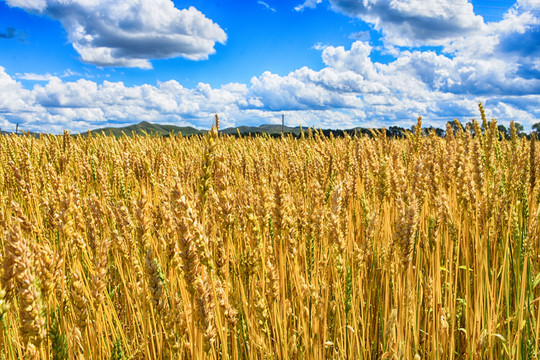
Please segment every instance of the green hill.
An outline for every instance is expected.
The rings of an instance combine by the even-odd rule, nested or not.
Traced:
[[[144,121],[137,124],[123,127],[109,127],[96,129],[89,132],[93,135],[100,135],[98,134],[112,135],[117,137],[122,136],[123,133],[129,136],[133,133],[140,135],[149,134],[147,135],[166,136],[172,133],[177,134],[181,133],[184,136],[188,136],[202,134],[206,133],[206,131],[199,130],[192,127],[180,127],[172,125],[164,125],[154,124]],[[85,136],[89,133],[81,133],[81,135]]]
[[[172,125],[163,125],[155,124],[144,121],[137,124],[123,127],[109,127],[101,128],[90,131],[91,135],[100,135],[98,134],[112,135],[117,137],[122,136],[123,133],[129,136],[133,133],[140,135],[149,134],[147,135],[163,136],[167,136],[172,133],[177,134],[181,133],[183,136],[187,136],[205,134],[208,130],[199,130],[192,127],[180,127]],[[241,135],[256,134],[266,134],[275,136],[281,134],[282,130],[281,125],[262,125],[257,127],[253,126],[244,126],[228,128],[219,131],[223,134],[237,135],[239,131]],[[295,135],[300,135],[300,127],[284,127],[284,133],[292,133]],[[79,135],[87,136],[88,132],[84,132]]]
[[[90,133],[94,136],[103,134],[109,136],[119,137],[125,135],[130,136],[134,133],[138,135],[167,136],[172,134],[185,136],[200,135],[206,134],[209,130],[200,130],[193,127],[181,127],[173,125],[161,125],[143,121],[139,123],[123,127],[108,127],[91,130]],[[259,126],[245,126],[233,127],[220,130],[221,134],[237,136],[239,132],[241,136],[250,135],[259,135],[266,134],[273,137],[280,136],[283,130],[284,134],[292,134],[298,137],[302,131],[300,127],[283,127],[278,124],[266,124]],[[354,133],[371,135],[371,130],[366,128],[357,127],[352,129],[322,129],[322,133],[327,137],[331,133],[335,136],[341,136],[345,133],[352,135],[356,134]],[[387,135],[391,137],[398,136],[403,136],[404,129],[394,126],[390,126],[387,130]],[[71,134],[75,136],[88,136],[88,132],[82,132],[79,134]],[[24,133],[35,137],[39,137],[40,133]],[[436,129],[439,136],[443,134],[442,130]],[[303,131],[307,133],[309,131],[307,127],[303,127]],[[2,131],[2,134],[10,134],[10,132]]]
[[[139,135],[168,136],[173,133],[177,135],[182,133],[182,136],[200,135],[206,134],[208,130],[201,130],[191,127],[180,127],[172,125],[165,125],[155,124],[144,121],[137,124],[121,127],[109,127],[96,129],[89,132],[93,135],[101,135],[99,134],[112,135],[118,137],[123,134],[130,136],[134,133]],[[267,124],[259,126],[245,126],[233,127],[220,130],[221,134],[237,136],[239,132],[242,136],[247,135],[259,135],[266,134],[274,137],[279,136],[282,132],[282,126],[278,124]],[[372,135],[371,129],[366,128],[357,127],[352,129],[322,129],[322,133],[328,137],[331,133],[335,136],[343,136],[346,132],[350,135],[356,134],[354,133]],[[391,137],[398,136],[403,136],[404,129],[399,127],[391,126],[387,130],[387,135]],[[283,129],[284,134],[292,134],[295,136],[299,136],[301,132],[301,127],[289,127],[285,126]],[[440,129],[436,129],[438,135],[444,134]],[[88,132],[84,132],[79,135],[87,136]],[[308,128],[304,126],[303,131],[307,132]]]

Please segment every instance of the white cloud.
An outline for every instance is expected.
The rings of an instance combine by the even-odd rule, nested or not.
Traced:
[[[276,12],[275,8],[271,7],[268,3],[258,0],[260,1],[257,1],[258,4],[262,6],[268,10],[273,11],[271,12]]]
[[[79,131],[114,124],[130,124],[141,120],[209,128],[215,113],[219,113],[224,126],[279,123],[283,112],[288,125],[312,125],[325,128],[343,128],[391,125],[409,126],[422,114],[425,124],[444,128],[446,121],[456,118],[466,121],[478,116],[477,101],[484,102],[488,117],[497,117],[503,125],[514,119],[527,127],[540,120],[540,25],[538,0],[520,0],[506,13],[501,21],[484,23],[466,0],[442,1],[427,8],[422,0],[378,0],[350,1],[330,0],[334,9],[368,22],[384,34],[384,48],[378,49],[363,41],[355,41],[350,48],[318,44],[313,47],[320,51],[324,66],[320,71],[303,67],[283,76],[267,72],[252,78],[249,84],[229,83],[218,88],[202,83],[190,90],[174,80],[128,87],[122,82],[67,81],[61,77],[79,75],[68,70],[62,74],[17,74],[13,77],[0,68],[0,126],[6,130],[10,124],[21,123],[25,130],[59,132],[64,129]],[[222,29],[195,9],[179,10],[168,0],[156,0],[162,7],[151,6],[149,0],[111,2],[103,0],[55,0],[39,1],[7,0],[10,5],[45,14],[62,21],[74,46],[85,60],[95,64],[149,67],[151,58],[181,56],[195,59],[204,58],[214,51],[215,42],[225,42],[226,36]],[[395,59],[385,64],[374,61],[376,51],[390,53]],[[402,49],[403,45],[441,45],[440,50]],[[322,0],[309,0],[296,7],[297,11],[317,6]],[[21,86],[20,79],[41,81],[30,90]]]
[[[360,31],[356,32],[349,34],[348,38],[351,39],[355,40],[368,41],[370,38],[370,33],[367,31]]]
[[[313,47],[320,51],[325,66],[320,71],[304,67],[283,76],[267,72],[252,78],[249,84],[230,83],[218,88],[202,83],[190,90],[174,80],[128,87],[121,82],[105,81],[101,84],[85,79],[68,82],[60,77],[77,75],[69,71],[61,75],[17,74],[14,79],[0,67],[0,93],[5,94],[0,100],[0,124],[3,129],[9,124],[22,123],[24,129],[58,132],[64,129],[79,131],[114,124],[126,124],[144,120],[209,128],[215,113],[219,113],[224,126],[255,125],[280,121],[280,114],[285,113],[287,125],[312,125],[325,128],[343,128],[391,125],[410,126],[418,115],[423,115],[425,124],[444,128],[446,121],[456,118],[466,121],[478,116],[477,109],[478,100],[484,102],[488,117],[497,117],[504,125],[514,119],[527,127],[540,120],[540,72],[539,21],[531,6],[539,6],[531,0],[522,1],[508,12],[500,22],[481,24],[478,31],[471,33],[464,27],[453,37],[420,34],[420,24],[413,30],[417,32],[410,38],[416,43],[436,41],[443,45],[442,51],[405,50],[388,42],[383,49],[396,58],[388,63],[375,62],[373,52],[381,51],[362,41],[355,41],[350,48],[318,44]],[[391,29],[399,24],[381,20],[381,28],[389,40],[396,36]],[[27,90],[16,79],[47,81]],[[396,1],[392,6],[403,13],[422,12],[415,8],[399,7]],[[141,67],[147,59],[126,56],[126,61],[142,61]],[[380,5],[382,1],[370,0],[364,7]]]
[[[81,74],[70,69],[65,69],[63,73],[58,76],[61,77],[66,77],[81,76]]]
[[[192,60],[203,60],[215,52],[215,42],[225,43],[227,36],[222,29],[194,7],[180,10],[176,8],[171,0],[138,0],[134,1],[124,0],[113,1],[105,0],[39,0],[6,0],[9,6],[22,8],[27,11],[39,14],[44,14],[60,21],[67,32],[69,40],[81,57],[82,61],[99,66],[114,66],[151,68],[150,60],[176,57],[180,56]]]
[[[473,5],[466,0],[447,0],[435,1],[428,4],[423,0],[366,0],[360,1],[338,0],[331,0],[332,8],[349,16],[359,18],[372,25],[376,30],[380,30],[385,36],[385,41],[391,44],[400,46],[443,45],[449,40],[464,34],[469,34],[480,30],[485,26],[482,17],[474,14]]]
[[[19,79],[33,81],[50,81],[54,79],[52,78],[58,77],[62,78],[69,77],[81,76],[81,74],[73,71],[71,69],[67,69],[60,73],[56,73],[55,75],[51,75],[50,73],[43,74],[29,73],[17,73],[16,76]]]
[[[343,46],[337,47],[329,46],[324,49],[322,55],[323,62],[327,65],[338,70],[350,70],[362,75],[369,79],[375,78],[375,70],[374,65],[369,57],[373,48],[368,44],[361,41],[357,41],[352,44],[351,49],[346,51]]]
[[[6,73],[4,68],[0,65],[0,92],[3,96],[0,96],[0,114],[15,114],[21,112],[25,112],[31,109],[32,105],[34,102],[31,91],[24,89],[21,83],[17,82]]]
[[[47,3],[46,0],[6,0],[9,6],[14,7],[19,7],[25,9],[23,10],[38,11],[42,11],[47,7]]]
[[[517,7],[523,10],[536,10],[540,9],[540,0],[518,0],[516,3],[516,7]]]
[[[20,79],[34,81],[48,81],[52,79],[53,77],[50,73],[45,74],[25,73],[22,74],[18,73],[15,75]]]
[[[249,125],[278,122],[282,113],[286,115],[286,124],[332,128],[346,128],[391,125],[410,126],[418,115],[422,115],[426,124],[444,128],[445,122],[457,118],[466,121],[477,116],[477,101],[485,102],[488,115],[498,117],[503,124],[515,119],[528,127],[540,116],[540,95],[505,96],[498,94],[470,94],[456,90],[460,81],[470,81],[466,75],[477,71],[473,63],[471,71],[457,61],[431,52],[405,52],[392,63],[382,64],[370,61],[370,46],[357,43],[349,49],[327,47],[323,56],[328,66],[318,71],[304,67],[284,76],[266,72],[252,79],[250,84],[229,83],[217,89],[203,83],[190,90],[174,80],[160,82],[155,85],[126,86],[121,82],[105,81],[101,84],[83,79],[73,82],[66,82],[54,76],[45,85],[37,84],[29,91],[0,68],[0,91],[7,95],[0,99],[0,123],[4,129],[9,129],[9,124],[21,123],[21,129],[54,132],[65,130],[78,131],[116,124],[131,124],[142,120],[209,128],[214,113],[219,113],[224,126]],[[488,78],[490,72],[478,76]]]
[[[310,8],[313,9],[319,4],[323,1],[321,0],[305,0],[304,3],[300,4],[295,7],[294,8],[295,11],[302,11],[306,8]]]

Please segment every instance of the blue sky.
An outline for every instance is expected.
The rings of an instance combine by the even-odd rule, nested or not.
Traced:
[[[456,118],[465,121],[478,117],[477,104],[482,100],[490,116],[505,124],[514,119],[528,128],[540,119],[540,0],[498,1],[436,0],[306,0],[291,1],[225,0],[220,1],[122,0],[0,0],[0,128],[11,132],[19,122],[21,129],[46,132],[79,131],[105,126],[119,126],[144,121],[208,128],[217,112],[225,126],[254,125],[280,122],[283,113],[287,124],[330,128],[410,126],[420,114],[426,124],[443,127],[446,121]]]

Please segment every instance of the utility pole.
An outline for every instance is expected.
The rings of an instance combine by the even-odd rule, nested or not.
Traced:
[[[284,132],[284,114],[282,114],[282,135]]]
[[[16,134],[18,134],[18,130],[19,124],[18,122],[16,125]]]

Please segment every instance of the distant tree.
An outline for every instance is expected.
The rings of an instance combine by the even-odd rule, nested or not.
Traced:
[[[533,132],[534,130],[536,133],[540,133],[540,122],[538,123],[536,123],[532,125]]]
[[[395,137],[402,137],[405,131],[405,129],[401,127],[397,126],[390,126],[387,131],[388,132],[388,136]]]
[[[515,124],[516,131],[518,136],[524,135],[524,126],[521,124],[517,122],[513,123]]]
[[[504,125],[500,124],[502,125],[498,125],[498,129],[504,139],[509,138],[509,136],[507,128]]]

